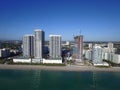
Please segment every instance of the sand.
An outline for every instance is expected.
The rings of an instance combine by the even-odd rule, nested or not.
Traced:
[[[62,71],[102,71],[107,72],[105,71],[110,72],[120,72],[120,67],[116,67],[102,68],[91,66],[79,66],[75,65],[61,66],[49,66],[35,65],[8,65],[0,64],[0,70],[4,69],[7,70],[5,69],[14,70],[47,70]]]

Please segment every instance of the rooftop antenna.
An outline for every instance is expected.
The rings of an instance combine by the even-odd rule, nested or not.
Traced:
[[[82,31],[80,30],[79,32],[81,36]]]

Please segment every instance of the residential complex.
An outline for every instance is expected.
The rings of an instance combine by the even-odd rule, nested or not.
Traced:
[[[26,35],[24,36],[23,37],[23,56],[26,57],[33,57],[34,55],[34,35]]]
[[[50,35],[49,48],[49,58],[46,59],[42,56],[44,56],[45,48],[45,35],[44,31],[43,31],[39,29],[37,29],[36,31],[35,29],[35,34],[33,35],[25,35],[23,39],[23,56],[25,56],[22,58],[14,59],[12,60],[15,62],[19,62],[32,63],[30,62],[35,63],[62,63],[61,52],[61,35]],[[28,57],[27,58],[23,58],[25,57]]]
[[[44,58],[43,57],[43,53],[45,40],[45,36],[44,31],[43,31],[39,29],[38,29],[36,30],[35,31],[34,45],[34,57],[40,59]]]
[[[20,60],[22,59],[15,59],[12,61],[17,62],[24,62],[31,63],[29,62],[38,63],[62,63],[62,59],[64,60],[63,56],[68,58],[65,59],[71,61],[72,60],[76,62],[73,64],[78,64],[83,65],[85,61],[86,60],[90,61],[94,66],[99,65],[104,65],[108,66],[109,65],[102,60],[106,60],[115,63],[119,64],[120,62],[120,55],[115,53],[116,52],[116,48],[114,48],[114,44],[112,43],[104,44],[88,43],[87,48],[83,47],[85,44],[83,42],[83,35],[79,35],[74,37],[74,42],[71,42],[71,43],[67,41],[68,42],[64,43],[66,42],[62,43],[61,40],[62,39],[61,35],[49,35],[49,43],[47,43],[47,47],[49,47],[49,49],[48,53],[46,57],[47,57],[46,59],[44,58],[45,46],[45,32],[40,29],[38,29],[34,31],[36,33],[33,35],[25,35],[23,38],[23,55],[24,57],[28,57],[28,59],[25,59],[27,58]],[[73,48],[70,50],[73,50],[70,58],[70,53],[66,53],[66,55],[62,55],[62,47],[64,47],[63,50],[64,50],[66,46],[66,49],[71,48]]]
[[[93,57],[92,55],[93,59],[92,57],[93,64],[101,64],[102,62],[102,48],[100,46],[96,45],[93,47]]]
[[[103,60],[109,61],[117,64],[120,64],[120,54],[116,54],[115,51],[116,53],[116,47],[115,49],[113,43],[108,43],[107,48],[105,44],[105,46],[103,45],[93,45],[93,46],[92,50],[90,47],[88,50],[85,50],[85,58],[93,62],[93,64],[99,64],[103,63]]]
[[[50,56],[49,54],[50,58],[56,59],[54,58],[61,58],[61,35],[50,35],[49,47],[50,51]]]

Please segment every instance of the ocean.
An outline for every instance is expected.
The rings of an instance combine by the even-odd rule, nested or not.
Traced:
[[[66,71],[57,71],[33,70],[0,70],[0,90],[120,90],[120,72],[84,72]]]

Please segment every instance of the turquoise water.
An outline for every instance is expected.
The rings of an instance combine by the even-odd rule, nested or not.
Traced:
[[[120,90],[120,72],[77,72],[53,71],[49,71],[25,70],[0,70],[0,90]]]

